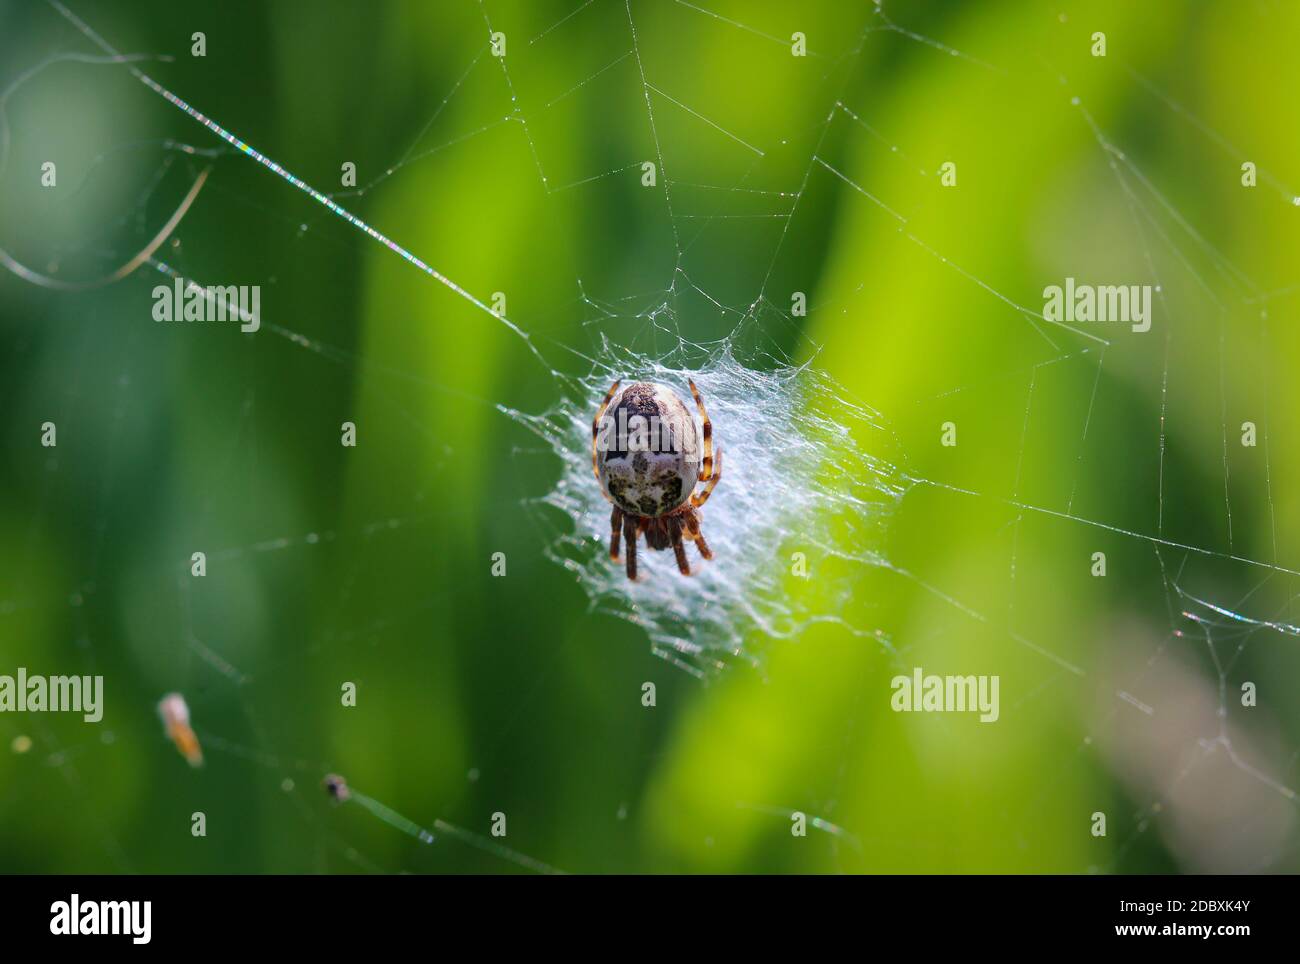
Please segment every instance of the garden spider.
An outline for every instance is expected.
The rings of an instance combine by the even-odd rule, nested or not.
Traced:
[[[592,438],[593,471],[607,500],[612,503],[610,557],[619,560],[620,535],[627,545],[626,572],[630,581],[637,578],[637,541],[643,534],[650,549],[661,550],[672,547],[681,574],[691,574],[682,538],[694,541],[704,560],[714,557],[701,532],[698,510],[707,501],[722,475],[721,448],[714,457],[711,424],[701,396],[693,381],[688,382],[702,421],[702,460],[696,424],[684,402],[667,386],[637,381],[619,393],[621,381],[614,381],[593,419]],[[696,483],[704,483],[703,489],[696,493]]]

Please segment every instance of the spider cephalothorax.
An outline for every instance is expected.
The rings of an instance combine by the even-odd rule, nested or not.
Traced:
[[[637,578],[636,547],[641,535],[652,550],[673,549],[682,575],[691,574],[682,539],[693,540],[705,560],[713,556],[702,534],[697,509],[706,502],[721,477],[721,449],[714,458],[711,424],[695,382],[688,382],[702,421],[703,446],[690,410],[669,387],[640,381],[619,392],[619,380],[610,387],[593,421],[592,457],[594,473],[606,498],[612,503],[610,557],[619,559],[620,536],[627,542],[627,578]],[[697,483],[705,484],[697,494]]]

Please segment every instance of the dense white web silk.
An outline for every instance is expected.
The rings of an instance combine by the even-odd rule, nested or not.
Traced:
[[[832,379],[813,365],[774,364],[762,369],[745,366],[728,343],[716,348],[700,369],[687,369],[609,345],[586,377],[565,380],[563,401],[543,414],[507,412],[542,437],[562,465],[558,482],[537,502],[548,508],[539,514],[554,534],[547,554],[573,574],[596,608],[628,619],[645,628],[658,653],[696,671],[714,670],[732,659],[757,659],[764,639],[796,637],[812,621],[839,620],[837,601],[845,602],[854,589],[851,566],[834,587],[821,586],[815,607],[792,589],[791,580],[804,578],[830,555],[869,566],[878,564],[882,532],[903,488],[897,471],[881,454],[893,445],[879,414],[846,398]],[[723,479],[700,512],[701,527],[716,558],[705,562],[688,546],[694,575],[681,576],[670,552],[651,552],[641,543],[638,580],[630,583],[621,564],[608,558],[610,508],[591,472],[590,426],[600,401],[614,379],[650,381],[668,385],[690,404],[687,378],[696,380],[713,425],[714,444],[726,453]]]

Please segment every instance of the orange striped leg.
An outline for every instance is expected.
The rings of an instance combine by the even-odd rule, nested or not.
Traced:
[[[685,522],[687,531],[687,536],[695,542],[698,550],[704,559],[709,560],[713,559],[713,554],[703,536],[700,527],[698,517],[692,512],[687,514]]]
[[[699,481],[704,482],[712,478],[714,461],[712,438],[712,424],[707,414],[702,397],[693,380],[687,380],[702,420],[703,440],[703,459]]]
[[[702,534],[696,536],[695,543],[698,550],[703,558],[709,560],[713,560],[713,554]]]
[[[722,452],[720,448],[718,449],[716,463],[716,470],[708,480],[707,485],[700,493],[691,495],[691,505],[696,508],[702,506],[708,499],[722,477]]]
[[[617,391],[621,382],[616,380],[606,394],[593,421],[592,432],[592,454],[593,474],[599,479],[597,442],[599,434],[600,423],[610,403]]]

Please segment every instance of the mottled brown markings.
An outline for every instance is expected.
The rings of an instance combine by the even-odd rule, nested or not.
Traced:
[[[610,557],[617,561],[620,545],[620,532],[627,545],[626,573],[631,581],[637,578],[636,543],[644,535],[648,547],[657,551],[672,547],[681,574],[691,575],[683,540],[693,540],[704,560],[714,557],[701,531],[697,508],[706,502],[722,475],[722,452],[713,453],[712,425],[697,387],[691,379],[690,388],[702,421],[704,456],[695,480],[708,483],[700,493],[684,492],[684,481],[678,471],[695,462],[676,445],[669,449],[682,455],[677,469],[660,471],[651,482],[663,490],[658,500],[647,494],[632,504],[628,488],[644,489],[650,462],[644,452],[635,452],[633,466],[636,482],[609,477],[603,487],[612,504]],[[691,416],[676,395],[660,400],[652,384],[636,382],[623,392],[609,417],[616,419],[625,411],[624,422],[637,414],[648,420],[658,418],[661,433],[666,427],[670,441],[686,441],[677,437],[688,430],[693,443],[697,433]],[[593,467],[600,480],[596,438],[599,424],[618,388],[618,381],[605,397],[593,426]],[[629,456],[627,452],[606,451],[605,461]],[[654,441],[662,442],[662,434]]]
[[[682,491],[682,479],[674,473],[664,473],[658,480],[665,488],[660,500],[657,514],[665,515],[683,503]]]

